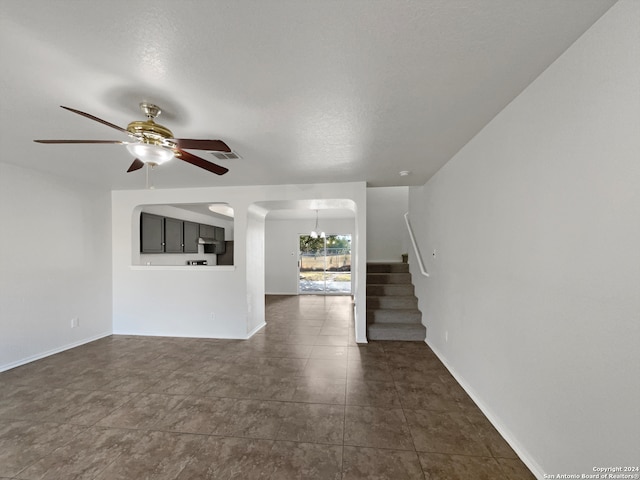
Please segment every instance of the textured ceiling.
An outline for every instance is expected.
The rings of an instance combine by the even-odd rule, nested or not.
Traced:
[[[369,185],[422,185],[430,177],[609,8],[614,0],[380,0],[302,1],[298,0],[230,1],[107,0],[98,2],[35,0],[18,1],[0,0],[0,134],[3,146],[0,160],[118,189],[145,188],[145,172],[124,173],[132,160],[124,147],[116,145],[42,145],[31,142],[35,138],[123,139],[117,131],[59,108],[61,104],[85,111],[121,126],[141,117],[137,103],[150,100],[164,108],[158,120],[181,138],[223,138],[242,159],[218,161],[206,151],[200,155],[231,169],[221,177],[176,160],[152,171],[155,188],[203,186],[367,181]],[[400,170],[411,170],[412,176],[399,177]]]

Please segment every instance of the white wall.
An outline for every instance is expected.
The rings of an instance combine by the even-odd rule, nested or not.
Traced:
[[[309,233],[315,222],[302,219],[280,220],[271,220],[267,215],[266,228],[265,289],[267,294],[279,294],[294,295],[298,293],[298,267],[299,235]],[[354,234],[355,228],[354,219],[332,219],[323,217],[320,225],[327,234]]]
[[[366,317],[366,281],[366,186],[364,182],[335,184],[223,187],[192,189],[162,189],[112,192],[113,227],[113,332],[132,334],[232,338],[245,338],[264,323],[265,266],[264,253],[265,218],[270,209],[285,208],[296,208],[296,202],[305,202],[305,208],[313,207],[313,202],[338,203],[334,208],[345,208],[344,204],[352,206],[356,220],[356,242],[360,241],[362,259],[355,267],[358,276],[363,279],[356,287],[355,295],[360,299],[363,308],[356,310],[356,340],[365,341]],[[132,266],[132,252],[137,248],[136,235],[138,219],[134,212],[144,205],[227,202],[235,211],[234,239],[235,263],[234,267]]]
[[[0,304],[0,371],[19,365],[111,333],[111,262],[110,197],[108,191],[100,191],[92,186],[79,186],[73,182],[13,165],[0,163]],[[71,329],[71,318],[79,318],[79,326]]]
[[[640,1],[624,0],[618,3],[470,142],[423,187],[410,189],[410,213],[431,278],[414,277],[427,325],[427,342],[442,358],[536,474],[590,474],[594,466],[638,465],[640,438],[640,159]]]
[[[399,187],[373,187],[367,188],[367,236],[368,240],[367,251],[367,261],[372,262],[401,262],[403,253],[408,253],[410,243],[403,215],[408,211],[408,187],[401,186]]]

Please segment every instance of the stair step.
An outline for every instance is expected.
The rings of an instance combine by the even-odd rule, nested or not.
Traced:
[[[426,328],[421,324],[410,323],[406,324],[401,323],[381,324],[373,323],[367,327],[367,336],[369,340],[379,340],[414,341],[424,341],[426,337]]]
[[[367,284],[411,284],[411,273],[367,273]]]
[[[414,294],[414,288],[413,284],[378,284],[376,285],[368,284],[366,288],[367,296],[387,296],[396,295],[405,296]]]
[[[409,273],[409,263],[401,263],[367,263],[367,273]]]
[[[367,323],[391,323],[395,324],[404,323],[410,323],[421,324],[422,318],[422,313],[417,309],[414,308],[410,309],[377,309],[367,310]]]
[[[381,308],[384,309],[418,309],[418,301],[415,295],[395,295],[393,296],[367,296],[367,309],[374,309]]]
[[[372,340],[413,341],[424,341],[426,337],[426,328],[422,323],[422,314],[417,307],[418,302],[415,296],[408,263],[380,262],[381,263],[367,263],[367,284],[366,288],[367,300],[367,339]]]

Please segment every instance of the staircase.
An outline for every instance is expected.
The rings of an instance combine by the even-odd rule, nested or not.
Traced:
[[[421,323],[422,314],[418,308],[408,263],[367,263],[367,339],[375,340],[425,341],[426,336],[426,327]]]

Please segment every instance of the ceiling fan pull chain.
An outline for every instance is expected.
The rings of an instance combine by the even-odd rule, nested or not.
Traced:
[[[154,182],[153,183],[154,174],[154,170],[156,166],[156,164],[150,163],[148,169],[148,171],[150,171],[149,175],[150,181],[149,189],[155,189]]]

